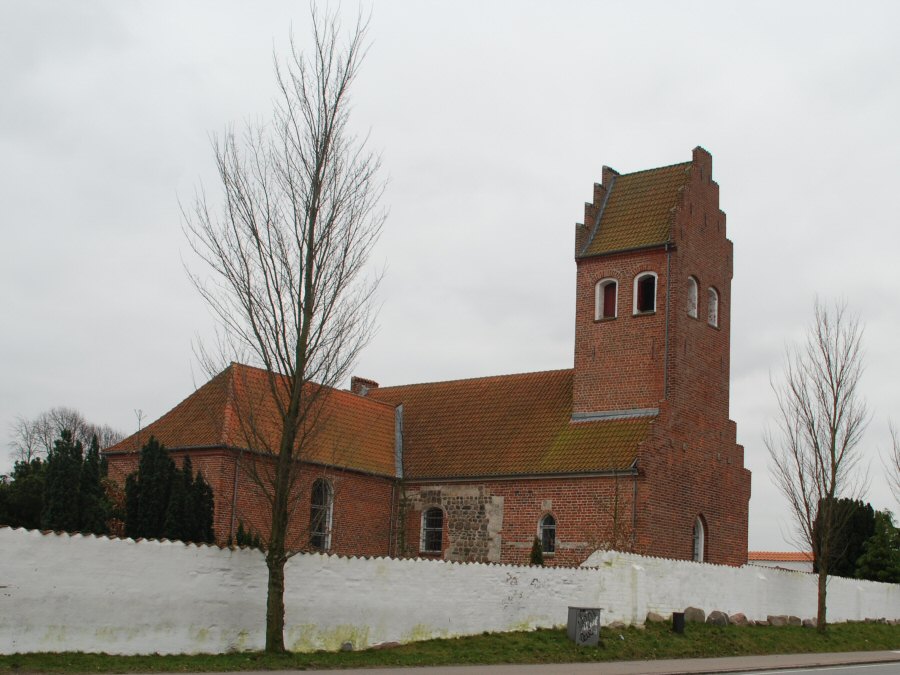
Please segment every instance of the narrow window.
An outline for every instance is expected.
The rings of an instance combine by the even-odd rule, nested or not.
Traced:
[[[688,277],[687,290],[687,312],[690,317],[694,318],[698,318],[698,284],[696,278],[692,277]]]
[[[595,320],[610,319],[617,317],[617,281],[610,279],[605,279],[598,282],[595,287]]]
[[[711,287],[708,290],[708,324],[714,327],[718,327],[718,313],[719,299],[717,291]]]
[[[634,291],[634,314],[655,312],[656,308],[656,274],[652,272],[648,272],[642,274],[635,278]]]
[[[543,553],[555,553],[556,529],[556,523],[554,517],[550,514],[546,514],[541,520],[539,525],[541,545]]]
[[[702,518],[698,516],[695,521],[693,532],[693,560],[699,562],[704,562],[705,538],[705,527]]]
[[[330,546],[333,503],[333,493],[330,485],[325,479],[318,479],[313,483],[311,497],[310,528],[310,547],[322,550],[328,550]]]
[[[423,513],[422,528],[422,540],[421,551],[428,553],[441,553],[442,549],[443,519],[443,513],[441,509],[435,507],[427,510]]]

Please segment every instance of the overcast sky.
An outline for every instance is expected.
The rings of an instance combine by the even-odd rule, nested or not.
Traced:
[[[390,214],[373,262],[387,271],[380,292],[379,331],[355,372],[391,384],[572,367],[574,325],[573,231],[605,163],[624,173],[689,160],[694,146],[710,150],[734,249],[731,411],[752,477],[750,548],[789,549],[791,526],[784,501],[771,486],[761,433],[775,413],[768,375],[779,370],[785,344],[804,335],[815,297],[845,299],[866,324],[865,394],[873,413],[864,448],[871,461],[870,500],[876,508],[898,509],[887,489],[878,452],[888,450],[887,418],[900,422],[900,286],[897,194],[900,187],[900,3],[890,2],[819,2],[669,2],[375,2],[369,35],[373,43],[354,92],[353,124],[384,157]],[[78,408],[90,420],[133,432],[141,409],[146,423],[164,414],[204,381],[191,342],[210,335],[213,322],[183,268],[199,271],[182,233],[179,200],[189,202],[197,185],[217,189],[209,136],[269,113],[273,96],[272,53],[285,50],[292,25],[300,45],[308,39],[308,10],[305,2],[0,2],[0,443],[0,472],[9,468],[9,428],[15,418],[62,405]],[[345,1],[343,11],[352,18],[357,5]]]

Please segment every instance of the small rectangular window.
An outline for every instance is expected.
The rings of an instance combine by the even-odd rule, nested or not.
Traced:
[[[639,279],[637,285],[637,312],[655,312],[656,279],[653,275],[647,274]]]
[[[615,318],[616,302],[616,297],[617,283],[607,283],[603,289],[603,319]]]
[[[429,553],[440,553],[442,549],[443,519],[443,513],[441,509],[437,508],[430,508],[423,514],[422,547],[422,551]]]
[[[541,542],[542,551],[545,553],[555,553],[556,531],[556,525],[555,520],[552,515],[548,514],[541,520],[540,526]]]

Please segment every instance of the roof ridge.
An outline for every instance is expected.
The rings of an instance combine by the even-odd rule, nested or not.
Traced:
[[[679,162],[667,165],[646,169],[636,171],[628,173],[620,173],[618,177],[634,176],[634,175],[678,167],[680,166],[689,167],[693,164],[690,160],[687,162]]]
[[[391,389],[398,389],[403,387],[420,386],[436,384],[447,384],[467,382],[483,381],[502,378],[508,378],[525,377],[553,373],[573,372],[574,368],[564,368],[560,369],[552,369],[540,371],[532,371],[521,373],[511,373],[463,378],[459,378],[448,380],[439,380],[384,386],[373,389],[368,393],[373,393]]]
[[[375,405],[384,406],[392,409],[395,407],[389,403],[373,399],[353,393],[353,392],[336,386],[324,385],[311,380],[307,383],[317,386],[322,387],[329,390],[329,395],[336,393],[350,397],[356,400],[361,400],[369,402]],[[283,377],[287,376],[277,371],[270,371],[264,368],[238,362],[232,362],[229,369],[235,366],[239,368],[255,371],[266,376],[271,372],[276,376]],[[233,402],[234,398],[233,387],[229,394],[229,403]]]

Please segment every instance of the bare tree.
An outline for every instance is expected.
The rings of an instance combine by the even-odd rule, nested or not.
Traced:
[[[890,488],[896,501],[900,504],[900,439],[896,428],[892,422],[889,426],[892,445],[887,465],[887,475]]]
[[[385,186],[378,177],[380,161],[349,128],[350,91],[365,53],[366,21],[360,18],[344,40],[336,16],[312,11],[312,37],[305,54],[293,39],[287,59],[274,58],[278,95],[269,124],[250,125],[239,138],[230,130],[212,142],[225,204],[212,210],[202,189],[190,210],[185,210],[186,232],[192,247],[213,272],[211,281],[192,275],[194,283],[224,329],[217,351],[220,363],[249,357],[267,373],[267,405],[245,410],[241,424],[252,447],[272,454],[273,462],[252,461],[256,467],[270,467],[255,474],[271,508],[271,523],[266,544],[268,576],[266,651],[284,651],[284,565],[291,554],[286,545],[292,495],[304,455],[312,442],[330,389],[342,381],[374,330],[370,303],[378,278],[365,279],[364,267],[386,216],[378,205]],[[277,440],[264,429],[274,421],[260,418],[269,409],[276,410]]]
[[[101,448],[108,447],[125,438],[122,433],[107,425],[97,425],[90,422],[77,410],[65,407],[55,407],[37,415],[32,419],[21,416],[17,417],[11,427],[12,437],[11,446],[13,457],[19,461],[29,461],[38,457],[46,457],[63,430],[69,431],[72,435],[73,442],[80,441],[85,447],[89,447],[92,437],[96,435]]]
[[[858,473],[861,457],[859,445],[869,417],[860,389],[860,380],[863,369],[862,328],[857,317],[851,314],[843,302],[827,308],[816,300],[814,320],[802,345],[788,348],[782,379],[772,384],[778,403],[777,432],[766,431],[765,442],[772,460],[772,472],[775,482],[787,499],[795,520],[798,544],[813,552],[818,568],[818,604],[817,629],[822,633],[826,627],[827,580],[834,536],[841,526],[837,498],[861,498],[865,480]]]

